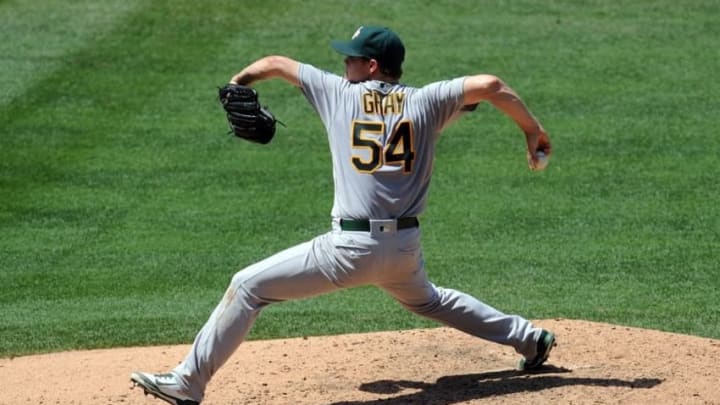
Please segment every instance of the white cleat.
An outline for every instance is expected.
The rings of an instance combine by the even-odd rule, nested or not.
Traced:
[[[130,374],[133,388],[138,386],[142,388],[145,395],[150,395],[174,405],[199,405],[200,401],[195,400],[189,396],[174,374],[170,373],[166,374],[153,374],[141,372],[134,372]]]

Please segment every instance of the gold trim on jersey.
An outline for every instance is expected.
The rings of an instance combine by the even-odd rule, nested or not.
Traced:
[[[351,124],[351,145],[353,150],[368,148],[370,152],[370,159],[363,162],[363,158],[353,153],[351,160],[353,167],[358,171],[362,173],[371,173],[377,170],[382,164],[382,157],[381,153],[383,146],[381,141],[385,128],[384,122],[380,121],[373,121],[353,120]],[[377,138],[371,137],[367,137],[367,134],[377,134]]]

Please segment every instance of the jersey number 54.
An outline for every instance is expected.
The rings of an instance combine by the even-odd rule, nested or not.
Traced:
[[[380,121],[353,121],[352,128],[352,144],[353,150],[369,150],[369,160],[366,153],[361,156],[353,154],[352,163],[359,172],[371,173],[376,171],[384,165],[401,165],[404,173],[411,173],[415,155],[413,133],[411,122],[404,119],[396,124],[385,145],[381,142],[385,131],[385,123]]]

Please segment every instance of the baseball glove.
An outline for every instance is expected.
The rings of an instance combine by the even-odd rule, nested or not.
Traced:
[[[262,144],[266,144],[270,142],[274,136],[276,128],[276,119],[270,111],[260,105],[257,91],[251,87],[230,83],[219,89],[219,100],[224,108],[231,131],[231,133],[240,138],[253,142]]]

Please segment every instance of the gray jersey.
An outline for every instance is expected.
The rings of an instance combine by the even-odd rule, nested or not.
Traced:
[[[305,96],[318,113],[327,131],[332,157],[335,194],[332,217],[386,219],[420,215],[424,209],[431,177],[436,142],[441,130],[462,107],[464,78],[437,82],[418,88],[375,81],[352,83],[339,76],[302,63],[299,72],[299,80]]]

